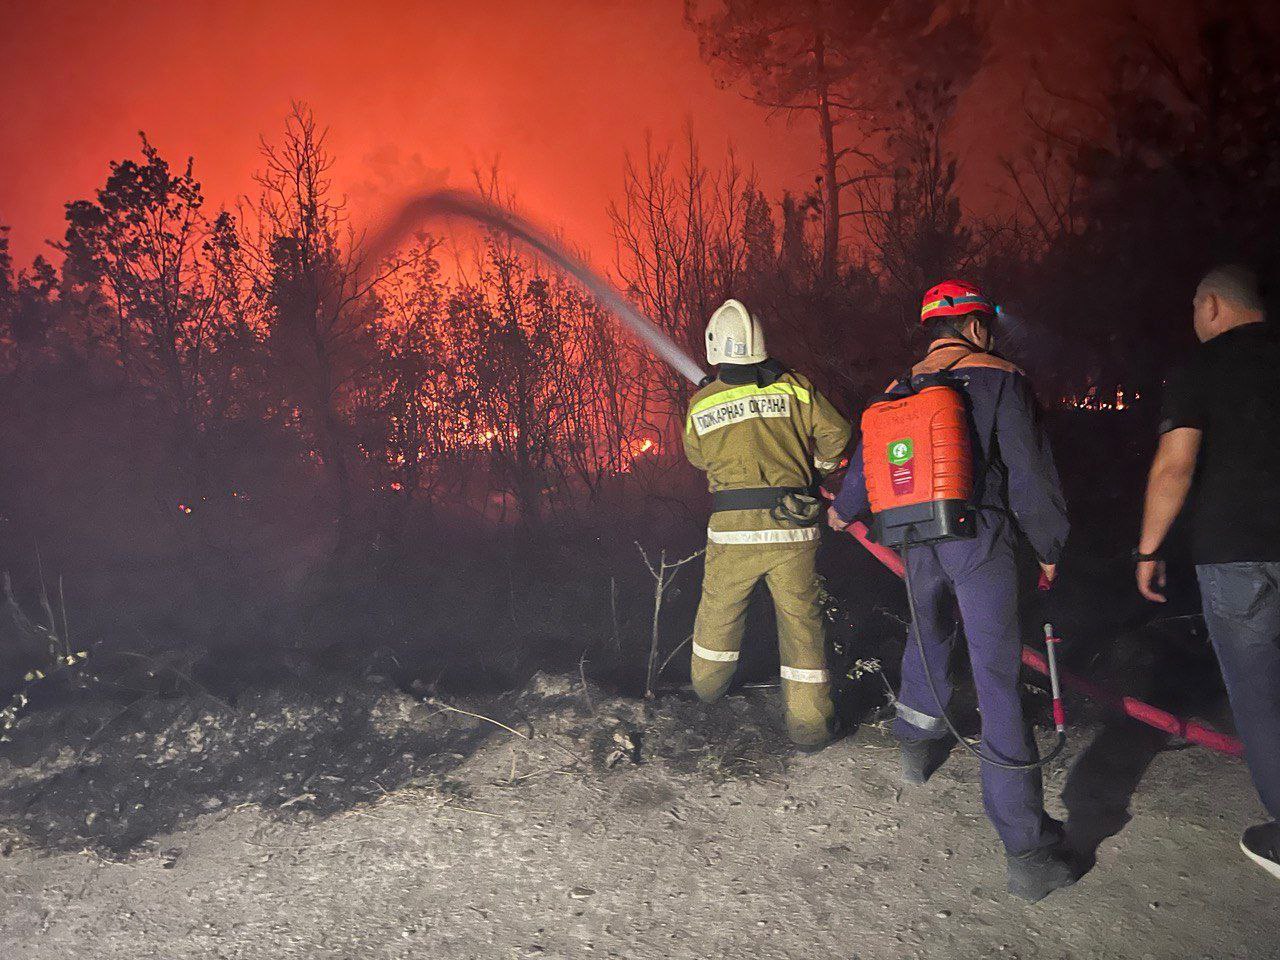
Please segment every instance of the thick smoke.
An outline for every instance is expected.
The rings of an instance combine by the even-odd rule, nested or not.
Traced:
[[[405,203],[391,220],[372,238],[366,249],[367,263],[376,263],[391,253],[424,223],[437,219],[461,217],[501,230],[528,246],[572,276],[595,295],[628,330],[679,373],[695,384],[703,378],[704,371],[669,335],[622,297],[613,286],[583,262],[522,217],[500,208],[478,195],[458,190],[445,189],[421,195]]]

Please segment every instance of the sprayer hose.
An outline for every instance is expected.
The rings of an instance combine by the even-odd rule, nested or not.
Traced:
[[[919,627],[919,621],[911,579],[908,553],[915,528],[911,526],[904,531],[902,546],[904,572],[903,576],[914,635],[928,686],[938,708],[940,715],[950,732],[967,751],[982,762],[1005,770],[1035,770],[1045,766],[1061,754],[1066,744],[1066,733],[1057,733],[1054,747],[1050,753],[1037,761],[1029,763],[1013,763],[990,757],[980,749],[980,744],[973,742],[960,733],[944,708],[931,671]]]

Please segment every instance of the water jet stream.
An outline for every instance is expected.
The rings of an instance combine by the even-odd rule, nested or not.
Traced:
[[[704,370],[662,329],[625,299],[608,281],[525,218],[501,208],[480,196],[466,191],[444,189],[420,195],[405,203],[388,223],[370,240],[365,249],[366,263],[375,264],[391,253],[421,225],[431,220],[461,217],[501,230],[526,245],[576,279],[593,294],[626,329],[686,379],[696,384],[704,378]]]

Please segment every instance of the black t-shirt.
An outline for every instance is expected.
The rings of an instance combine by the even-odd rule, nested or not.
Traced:
[[[1203,431],[1195,478],[1187,506],[1192,559],[1198,564],[1280,560],[1280,341],[1268,322],[1235,328],[1201,345],[1191,360],[1169,376],[1163,398],[1160,434],[1184,426]]]

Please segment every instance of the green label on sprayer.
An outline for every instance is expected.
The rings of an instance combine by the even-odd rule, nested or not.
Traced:
[[[890,443],[888,447],[888,458],[891,464],[896,465],[903,465],[912,459],[914,452],[912,439],[908,438],[895,441]]]

